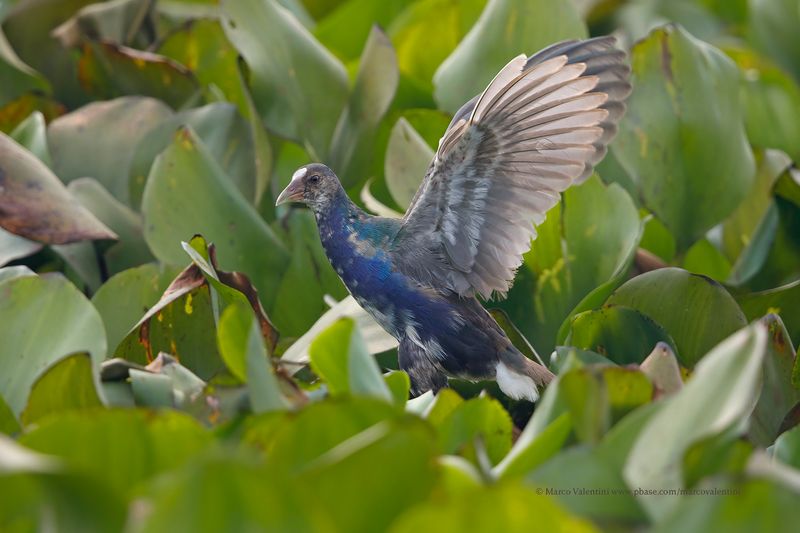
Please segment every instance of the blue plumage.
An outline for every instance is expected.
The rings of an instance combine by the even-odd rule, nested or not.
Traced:
[[[401,220],[369,216],[350,201],[333,171],[318,163],[299,168],[277,202],[302,201],[314,211],[322,243],[329,260],[353,296],[376,321],[399,341],[399,366],[410,375],[413,395],[446,386],[448,376],[470,379],[495,378],[506,395],[536,401],[539,387],[553,379],[550,371],[521,355],[475,297],[506,293],[535,232],[535,227],[571,183],[584,179],[602,157],[624,111],[624,100],[630,92],[625,54],[616,48],[612,37],[558,43],[529,58],[521,56],[511,61],[484,91],[456,113],[414,199]]]

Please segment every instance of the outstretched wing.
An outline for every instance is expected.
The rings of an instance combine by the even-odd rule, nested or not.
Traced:
[[[536,232],[534,227],[544,220],[546,212],[559,201],[561,191],[590,175],[595,164],[601,160],[624,112],[624,101],[631,89],[625,53],[616,48],[613,36],[555,44],[528,58],[520,55],[503,68],[483,93],[459,109],[441,141],[434,159],[402,222],[402,226],[393,244],[394,262],[402,272],[421,282],[466,296],[477,294],[489,299],[494,293],[505,294]]]

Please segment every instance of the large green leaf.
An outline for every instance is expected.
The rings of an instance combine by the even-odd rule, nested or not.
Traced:
[[[548,496],[544,494],[544,489],[533,490],[515,483],[504,483],[448,495],[442,503],[432,501],[411,510],[400,518],[391,529],[391,533],[408,533],[426,530],[433,530],[444,533],[467,531],[502,531],[510,533],[527,533],[533,530],[552,531],[590,532],[596,530],[589,523],[570,515]]]
[[[394,124],[388,143],[385,161],[385,176],[386,184],[395,202],[404,209],[408,207],[425,175],[428,166],[433,159],[434,153],[426,142],[406,119],[402,117]]]
[[[354,320],[342,318],[319,335],[311,344],[310,353],[312,368],[327,384],[332,394],[347,394],[372,396],[391,401],[391,393],[383,380],[376,362],[368,352]]]
[[[210,436],[197,422],[184,414],[166,411],[158,414],[143,410],[116,409],[69,413],[44,421],[20,439],[21,443],[34,450],[60,457],[74,470],[91,477],[121,495],[128,496],[134,494],[142,482],[163,472],[178,467],[206,448],[210,441]]]
[[[791,342],[800,343],[800,280],[789,284],[773,289],[746,294],[737,297],[744,313],[748,320],[754,320],[760,318],[769,313],[781,315]]]
[[[729,215],[745,197],[751,186],[755,173],[754,163],[744,130],[738,87],[739,73],[732,61],[710,45],[696,39],[680,27],[666,26],[655,30],[633,48],[632,59],[634,91],[628,101],[628,111],[620,126],[619,134],[612,146],[616,157],[634,181],[644,205],[663,221],[673,234],[680,250],[685,250],[706,231]]]
[[[285,248],[272,231],[224,175],[203,144],[191,130],[183,128],[178,131],[171,144],[155,162],[145,188],[142,207],[145,226],[145,239],[156,257],[167,263],[179,265],[185,263],[185,256],[180,243],[200,232],[211,242],[217,245],[222,268],[244,272],[249,275],[258,289],[266,308],[270,309],[274,305],[277,286],[288,260]]]
[[[348,92],[347,74],[342,64],[303,27],[292,14],[273,0],[225,0],[222,5],[224,19],[223,26],[228,37],[250,66],[252,76],[251,81],[254,100],[268,128],[283,136],[302,141],[315,152],[316,158],[325,158],[336,123],[345,104]]]
[[[21,420],[25,425],[29,425],[42,417],[56,413],[61,414],[70,410],[91,408],[101,406],[101,399],[97,391],[97,381],[95,369],[89,353],[78,353],[69,356],[57,362],[43,373],[32,386],[29,399],[25,408],[21,415]]]
[[[6,135],[0,133],[0,216],[0,226],[17,235],[49,244],[61,244],[90,239],[115,239],[115,234],[75,200],[49,168],[32,154]]]
[[[624,471],[625,478],[631,486],[646,489],[659,489],[661,493],[643,495],[639,500],[650,516],[657,520],[665,517],[680,501],[681,495],[663,493],[663,489],[683,489],[682,471],[678,464],[688,447],[702,438],[720,433],[740,423],[753,409],[760,387],[762,367],[767,345],[767,330],[762,324],[754,324],[737,332],[718,345],[698,364],[691,380],[682,390],[670,398],[645,426],[628,456]]]
[[[78,352],[89,352],[95,368],[106,355],[106,342],[102,320],[92,305],[73,285],[60,275],[39,276],[27,276],[8,279],[0,283],[0,338],[5,339],[0,348],[0,392],[14,413],[19,416],[25,406],[32,386],[41,373],[53,363],[70,354]]]
[[[609,297],[607,304],[625,306],[638,310],[662,326],[675,342],[680,360],[685,366],[692,367],[706,352],[723,339],[746,324],[746,319],[736,302],[722,286],[708,278],[675,268],[665,268],[646,273],[636,277],[624,284]]]
[[[3,80],[0,90],[0,107],[18,97],[24,93],[33,90],[49,90],[48,84],[42,76],[21,60],[8,42],[1,28],[0,30],[0,76]]]
[[[634,256],[641,233],[639,216],[633,202],[622,187],[616,184],[606,186],[595,176],[585,183],[571,188],[566,192],[562,206],[551,209],[544,223],[537,228],[538,235],[519,272],[508,299],[500,305],[540,353],[550,353],[557,342],[556,337],[563,322],[576,313],[601,306],[612,290],[621,284]],[[568,322],[563,332],[564,339],[568,331]]]
[[[338,122],[331,141],[329,161],[331,166],[346,188],[361,182],[366,178],[372,159],[375,133],[395,94],[399,78],[396,55],[388,38],[380,29],[374,27],[365,45],[354,87],[347,104]]]
[[[587,29],[571,2],[544,0],[489,0],[479,19],[449,57],[441,65],[434,76],[435,96],[439,107],[454,114],[462,105],[484,89],[504,65],[518,54],[532,55],[540,49],[560,40],[587,37]]]

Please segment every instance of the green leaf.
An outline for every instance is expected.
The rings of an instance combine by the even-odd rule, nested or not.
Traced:
[[[60,275],[43,276],[25,276],[7,280],[0,284],[0,338],[5,339],[0,348],[0,393],[17,416],[22,412],[27,402],[31,388],[40,374],[55,362],[74,352],[89,352],[93,365],[97,366],[106,354],[106,341],[101,318],[87,299],[69,282]]]
[[[769,336],[763,371],[763,382],[760,395],[750,418],[748,434],[754,444],[765,447],[770,446],[785,428],[786,420],[790,412],[800,400],[800,388],[793,383],[793,369],[797,363],[797,356],[784,324],[778,316],[770,314],[760,320],[768,329]]]
[[[773,451],[775,458],[792,467],[800,470],[800,425],[795,427],[781,434],[775,442]]]
[[[770,313],[780,315],[790,338],[796,342],[800,340],[800,280],[772,289],[742,295],[737,297],[744,313],[748,320],[754,320],[762,317]]]
[[[648,378],[654,386],[654,398],[658,398],[665,395],[670,395],[678,391],[683,388],[683,381],[680,368],[677,357],[671,347],[667,344],[663,342],[659,342],[653,350],[641,364],[640,369]]]
[[[78,67],[78,76],[81,84],[88,93],[99,99],[109,99],[129,95],[137,95],[148,96],[160,99],[173,108],[178,109],[193,102],[197,97],[199,86],[197,79],[187,68],[166,57],[106,41],[83,43]]]
[[[636,44],[632,51],[633,93],[628,100],[628,109],[612,148],[616,157],[634,181],[644,205],[664,222],[675,238],[679,250],[685,250],[709,229],[726,218],[748,194],[755,175],[754,163],[744,130],[738,88],[738,70],[730,59],[710,45],[696,39],[680,27],[667,26],[653,30],[646,39]]]
[[[119,344],[137,323],[144,313],[156,302],[178,272],[171,268],[150,263],[124,271],[114,276],[101,286],[92,298],[92,302],[102,317],[110,353],[114,353]]]
[[[524,268],[520,269],[507,301],[499,304],[540,353],[550,353],[556,344],[562,344],[568,332],[570,318],[580,312],[600,307],[611,291],[624,281],[626,273],[632,262],[641,233],[641,224],[636,208],[627,193],[618,184],[604,185],[595,175],[583,184],[567,189],[562,204],[549,212],[544,223],[537,228],[538,236],[531,249],[524,257]]]
[[[597,310],[584,312],[574,317],[566,344],[585,350],[589,350],[605,356],[617,364],[641,363],[658,342],[663,342],[675,350],[674,342],[666,331],[650,318],[634,309],[620,306],[608,306]]]
[[[251,83],[254,100],[267,127],[282,136],[301,141],[314,151],[317,159],[325,157],[337,121],[347,99],[348,83],[346,71],[340,62],[326,49],[286,10],[274,1],[242,0],[225,0],[222,5],[223,27],[229,39],[244,57],[252,72]]]
[[[309,350],[312,368],[327,384],[332,394],[339,395],[350,393],[354,395],[371,396],[391,401],[391,393],[383,380],[376,362],[368,352],[354,320],[343,317],[324,331],[313,342]]]
[[[521,476],[528,473],[560,452],[573,428],[569,413],[562,413],[537,435],[533,438],[526,438],[523,444],[514,444],[513,453],[507,454],[501,462],[494,468],[494,473],[502,478]]]
[[[12,261],[26,257],[35,253],[42,249],[43,245],[37,242],[29,240],[6,231],[0,228],[0,266],[5,265]]]
[[[0,107],[17,98],[24,93],[34,90],[49,91],[49,85],[45,79],[33,69],[22,61],[7,40],[2,30],[0,30],[0,77],[4,80],[0,90]]]
[[[114,239],[116,235],[76,201],[49,168],[32,154],[7,136],[0,132],[0,174],[3,186],[0,192],[0,226],[12,233],[27,238],[50,244],[62,244],[81,240],[100,239]]]
[[[249,275],[258,289],[267,309],[272,309],[280,277],[286,266],[288,259],[285,248],[272,231],[224,175],[203,144],[190,129],[180,129],[172,143],[155,162],[144,192],[142,208],[145,226],[145,239],[156,257],[163,262],[180,265],[186,261],[180,242],[200,232],[210,241],[217,245],[222,268],[244,272]]]
[[[143,410],[119,409],[68,413],[44,421],[20,438],[20,443],[33,450],[59,457],[74,471],[90,477],[120,495],[131,496],[136,492],[143,482],[164,472],[178,467],[205,449],[210,443],[210,435],[195,421],[188,416],[180,413],[167,411],[156,413]]]
[[[388,38],[378,27],[374,26],[364,47],[353,89],[348,102],[338,121],[331,143],[329,159],[331,168],[336,172],[346,189],[363,181],[368,174],[372,160],[375,134],[395,95],[399,78],[396,55]]]
[[[75,47],[85,39],[103,40],[128,45],[138,44],[144,47],[147,43],[143,38],[137,44],[137,36],[144,25],[153,24],[152,11],[153,5],[147,0],[118,0],[114,1],[91,4],[81,9],[53,31],[52,35],[60,41],[64,47]]]
[[[624,284],[609,297],[607,304],[626,306],[637,310],[652,319],[666,330],[674,341],[682,365],[692,368],[701,357],[717,343],[746,324],[746,319],[736,302],[722,286],[710,279],[675,268],[665,268],[642,274]],[[675,312],[676,308],[686,311]]]
[[[385,161],[385,176],[386,184],[395,202],[404,209],[409,205],[425,175],[426,171],[434,156],[434,152],[414,128],[405,118],[401,117],[393,126],[388,143]]]
[[[446,454],[461,454],[477,463],[476,453],[474,449],[474,440],[480,439],[492,464],[496,464],[507,454],[511,447],[512,422],[510,416],[496,399],[485,396],[461,402],[441,420],[435,424],[438,430],[438,439],[442,452]]]
[[[346,61],[356,59],[359,55],[372,30],[376,25],[385,28],[408,6],[414,3],[410,0],[389,0],[378,2],[371,0],[349,0],[340,2],[331,12],[321,19],[314,30],[314,34],[320,42],[342,59]],[[345,26],[348,31],[341,31]]]
[[[510,533],[522,533],[531,532],[532,524],[544,531],[555,531],[590,532],[596,529],[589,523],[570,515],[550,497],[543,495],[543,491],[535,491],[518,483],[502,483],[446,496],[443,501],[431,501],[412,509],[398,520],[391,529],[391,533],[403,533],[429,530],[445,533],[464,531],[502,531]]]
[[[47,133],[49,146],[52,154],[54,172],[66,183],[79,178],[88,176],[98,180],[115,198],[130,206],[128,173],[138,143],[147,136],[163,121],[172,115],[171,110],[162,102],[153,98],[130,96],[102,102],[94,102],[60,117],[50,123]]]
[[[59,414],[72,410],[78,410],[101,406],[102,402],[97,390],[97,380],[95,376],[95,369],[89,353],[77,353],[60,360],[41,374],[33,385],[25,409],[21,415],[22,424],[28,426],[46,415]]]
[[[531,55],[556,41],[587,37],[587,29],[571,2],[554,2],[547,0],[489,0],[480,17],[454,51],[439,67],[434,77],[435,97],[440,108],[453,113],[474,96],[482,92],[498,71],[516,55],[521,54]]]
[[[671,397],[647,424],[638,438],[626,461],[624,475],[630,486],[646,489],[678,489],[683,487],[682,470],[677,465],[690,445],[705,437],[720,433],[740,423],[752,410],[758,395],[761,377],[761,370],[767,346],[767,330],[762,324],[754,324],[737,332],[718,345],[698,364],[691,380],[680,392]],[[648,495],[642,496],[639,500],[651,518],[658,520],[667,516],[680,501],[680,496],[666,494]]]
[[[53,167],[47,142],[45,116],[39,111],[34,111],[11,132],[11,138],[28,150],[49,167]]]
[[[732,266],[722,251],[712,244],[708,239],[702,238],[694,243],[687,251],[683,263],[683,268],[695,274],[703,275],[718,281],[723,281],[729,278]]]
[[[189,21],[182,29],[171,34],[166,38],[158,49],[158,53],[174,60],[188,68],[204,87],[207,93],[215,92],[223,97],[227,101],[235,104],[243,116],[247,116],[247,108],[245,90],[239,78],[237,58],[239,54],[228,40],[219,21],[208,19],[195,19]]]
[[[756,47],[774,59],[785,69],[793,74],[796,79],[800,79],[800,37],[795,30],[800,24],[800,11],[795,0],[774,0],[770,1],[749,1],[749,37]]]
[[[328,516],[316,503],[309,502],[307,492],[296,482],[244,457],[217,454],[190,462],[159,483],[153,485],[153,507],[141,523],[140,531],[158,532],[189,531],[200,533],[234,529],[266,531],[335,531]]]
[[[399,371],[391,371],[383,375],[386,384],[390,391],[395,404],[404,407],[409,398],[410,384],[410,378],[405,372]]]
[[[404,511],[413,505],[425,500],[432,488],[435,480],[434,459],[436,450],[433,433],[425,422],[414,416],[408,416],[398,420],[381,422],[350,438],[309,464],[299,477],[310,495],[317,498],[323,508],[330,514],[332,523],[341,531],[359,532],[384,531]],[[393,457],[388,463],[386,457]]]
[[[21,427],[14,414],[2,396],[0,396],[0,434],[11,434],[20,431]]]

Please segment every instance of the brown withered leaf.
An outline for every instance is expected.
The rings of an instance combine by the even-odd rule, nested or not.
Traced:
[[[89,240],[116,239],[116,234],[107,227],[70,195],[65,186],[49,168],[32,154],[9,137],[0,133],[0,226],[11,233],[45,244],[61,244]]]

